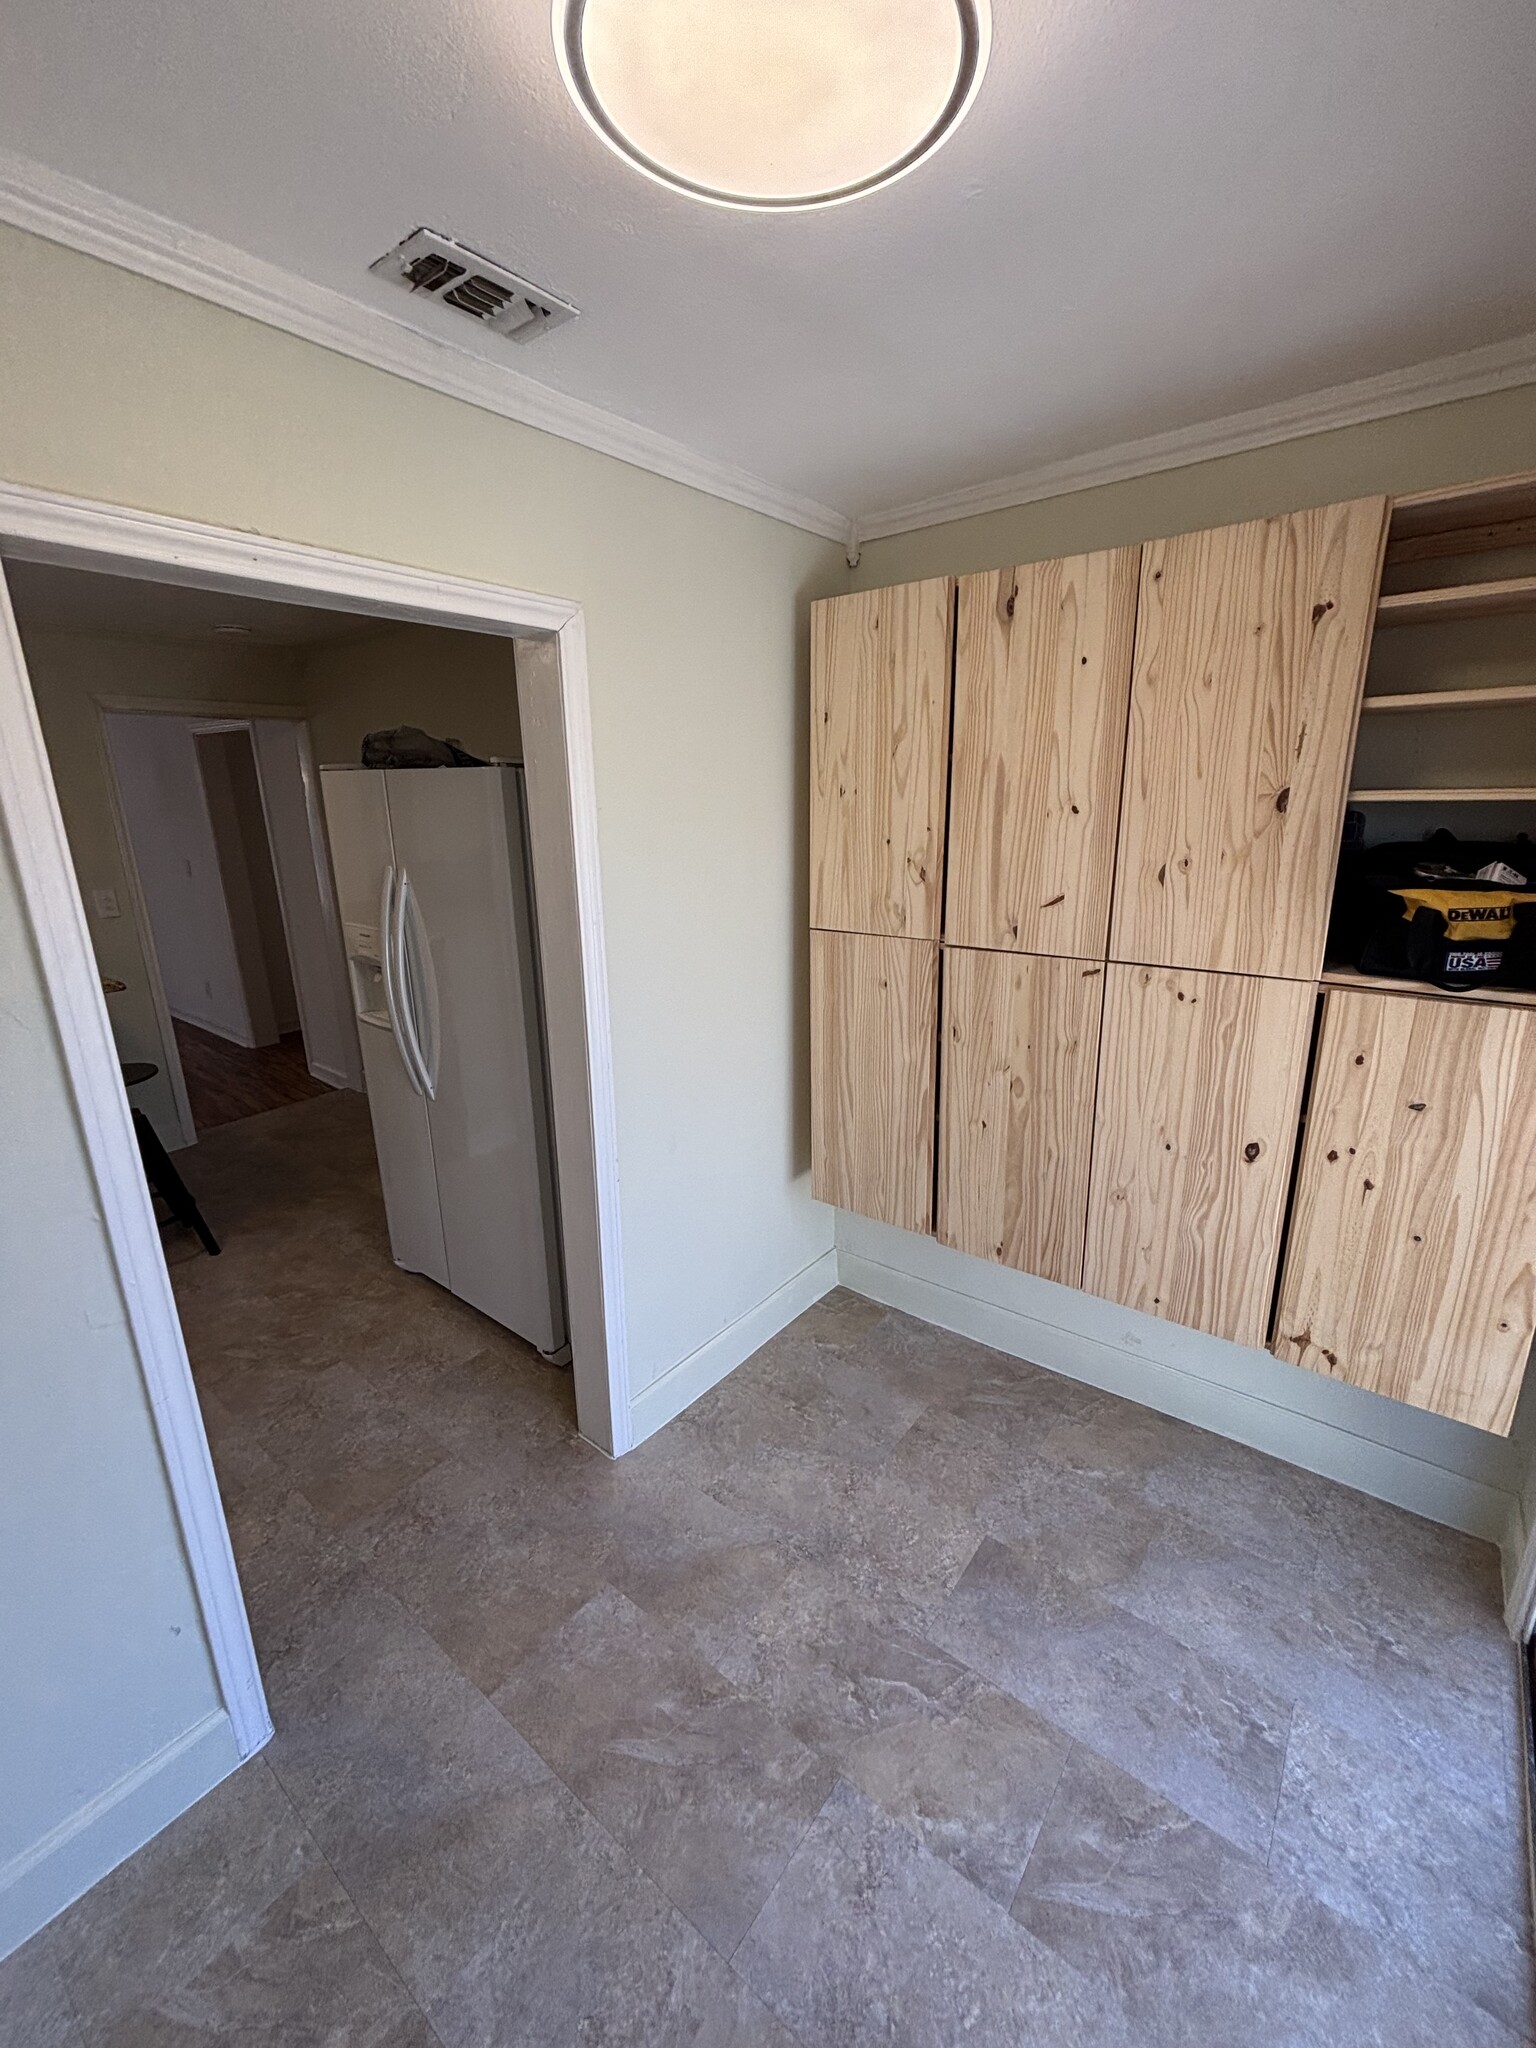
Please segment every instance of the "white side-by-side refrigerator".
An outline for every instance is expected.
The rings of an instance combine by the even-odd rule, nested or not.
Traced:
[[[325,811],[393,1255],[399,1266],[428,1276],[548,1354],[558,1354],[567,1341],[522,770],[514,765],[406,769],[322,768]]]

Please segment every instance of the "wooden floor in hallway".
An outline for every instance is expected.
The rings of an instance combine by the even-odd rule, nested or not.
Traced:
[[[329,1093],[328,1085],[309,1073],[302,1035],[298,1031],[284,1034],[276,1044],[249,1049],[180,1019],[174,1021],[175,1037],[196,1129],[201,1133],[281,1107]]]
[[[277,1729],[272,1745],[0,1967],[2,2048],[515,2048],[1369,2048],[1511,2048],[1532,2038],[1516,1669],[1493,1550],[1261,1455],[837,1291],[655,1438],[614,1464],[575,1436],[569,1378],[440,1289],[391,1265],[364,1103],[332,1092],[219,1130],[181,1160],[226,1252],[212,1261],[178,1235],[167,1244]]]

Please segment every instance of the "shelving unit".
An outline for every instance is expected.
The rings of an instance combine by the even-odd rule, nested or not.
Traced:
[[[1510,670],[1536,678],[1536,572],[1492,577],[1485,572],[1494,566],[1531,570],[1532,563],[1517,556],[1485,565],[1475,558],[1536,545],[1536,480],[1535,474],[1394,501],[1385,558],[1388,571],[1441,560],[1469,580],[1381,595],[1376,610],[1376,628],[1410,629],[1474,620],[1531,619],[1528,661],[1523,638],[1511,649],[1508,628],[1488,628],[1500,640],[1492,668],[1475,633],[1465,653],[1451,638],[1400,639],[1396,630],[1373,667],[1378,687],[1364,696],[1348,805],[1412,807],[1453,826],[1457,807],[1492,805],[1525,807],[1525,814],[1506,812],[1509,835],[1536,822],[1536,780],[1513,780],[1536,769],[1536,735],[1527,747],[1522,707],[1536,707],[1536,681],[1478,680]],[[1536,1008],[1536,991],[1499,988],[1453,993],[1416,980],[1366,975],[1348,965],[1329,961],[1320,977],[1324,988],[1389,992],[1522,1010]],[[1403,682],[1449,685],[1466,673],[1464,686],[1404,689]],[[1439,781],[1410,783],[1420,765]],[[1400,837],[1379,819],[1378,836]],[[1424,723],[1402,728],[1402,719],[1416,717]]]
[[[1536,786],[1464,786],[1460,787],[1404,787],[1351,789],[1347,800],[1352,804],[1383,803],[1425,803],[1536,802]]]
[[[1388,569],[1413,561],[1450,558],[1471,553],[1482,553],[1536,543],[1536,477],[1521,475],[1479,484],[1401,497],[1394,501],[1385,561]]]
[[[1404,994],[1433,998],[1453,1003],[1477,1003],[1519,1008],[1536,1008],[1536,991],[1499,988],[1480,988],[1463,991],[1446,990],[1429,983],[1410,979],[1367,975],[1345,965],[1326,965],[1321,978],[1322,986]]]
[[[1379,599],[1376,614],[1377,629],[1536,611],[1536,576],[1522,576],[1478,583],[1448,585],[1410,592],[1384,595]]]
[[[1536,683],[1516,685],[1492,686],[1449,690],[1383,694],[1365,697],[1361,706],[1362,714],[1403,712],[1452,711],[1480,708],[1495,708],[1536,702]]]

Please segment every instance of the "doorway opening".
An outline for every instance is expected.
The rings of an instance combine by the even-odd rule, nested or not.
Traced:
[[[369,1101],[357,1092],[359,1029],[328,847],[312,895],[329,942],[318,986],[343,1024],[353,1072],[320,1073],[263,752],[285,738],[299,762],[291,787],[324,845],[321,761],[352,768],[361,731],[410,722],[469,740],[490,763],[519,755],[457,714],[452,647],[494,664],[501,714],[517,723],[520,698],[537,716],[517,836],[541,887],[528,929],[545,956],[542,989],[555,1013],[543,1110],[553,1114],[572,1288],[577,1407],[582,1431],[607,1450],[626,1448],[627,1407],[612,1398],[623,1386],[611,1114],[579,616],[568,605],[202,531],[199,545],[228,564],[226,575],[187,571],[183,529],[154,535],[176,582],[146,573],[144,518],[100,508],[69,508],[67,543],[34,537],[4,547],[20,631],[13,634],[0,584],[6,761],[0,749],[0,811],[22,849],[18,864],[98,1179],[222,1681],[242,1751],[258,1747],[269,1727],[181,1333],[196,1356],[221,1305],[209,1297],[177,1318],[154,1221],[132,1153],[123,1070],[135,1049],[161,1052],[157,1122],[179,1164],[222,1204],[228,1237],[285,1271],[296,1262],[275,1240],[276,1218],[353,1261],[368,1230],[360,1210],[337,1212],[339,1184],[379,1179]],[[244,1019],[172,1012],[138,836],[128,820],[118,743],[175,725],[191,756],[212,840],[228,944],[241,974]],[[297,1030],[307,1077],[325,1091],[219,1121],[193,1113],[185,1072],[196,1029],[243,1053],[244,1039]],[[308,1435],[317,1461],[333,1451],[334,1516],[366,1510],[371,1479],[345,1414]],[[316,686],[318,654],[277,615],[342,621],[326,664],[367,651],[367,665]],[[45,618],[43,574],[70,574],[73,602],[91,585],[128,615]],[[216,689],[188,679],[188,634],[245,643]],[[228,636],[163,615],[200,606],[264,614]],[[81,546],[82,521],[105,541],[127,527],[138,561]],[[90,687],[58,687],[61,639],[91,674]],[[198,1254],[172,1231],[164,1239],[180,1292]],[[461,1314],[452,1294],[417,1279],[418,1299],[443,1302],[437,1321]],[[20,523],[46,529],[62,515],[41,499]],[[291,1128],[328,1113],[333,1121],[296,1146]],[[461,679],[483,713],[489,703],[482,676]],[[393,1305],[376,1305],[380,1332],[399,1328]],[[413,1363],[429,1370],[434,1346],[423,1341]],[[512,783],[514,768],[468,770]],[[268,1272],[255,1298],[276,1295]],[[323,1278],[310,1294],[336,1295]]]

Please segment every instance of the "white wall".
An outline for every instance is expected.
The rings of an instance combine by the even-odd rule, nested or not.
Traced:
[[[166,1075],[167,1053],[151,996],[148,959],[114,822],[112,788],[97,698],[113,697],[220,705],[291,704],[302,715],[297,664],[286,652],[223,641],[191,644],[33,629],[23,608],[18,608],[18,625],[99,968],[104,976],[124,982],[125,992],[111,997],[107,1008],[122,1059],[152,1062],[161,1070],[155,1080],[135,1089],[134,1104],[145,1111],[168,1148],[186,1141]],[[115,919],[98,916],[91,899],[98,888],[114,893],[121,913]]]
[[[257,1040],[202,777],[197,746],[190,721],[169,717],[111,713],[103,720],[124,816],[144,896],[167,1004],[173,1017],[250,1047]]]
[[[216,850],[225,903],[255,1043],[263,1046],[298,1028],[299,1012],[251,732],[246,727],[222,727],[211,730],[193,725],[193,739]]]

